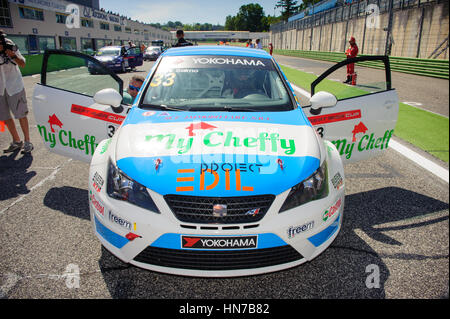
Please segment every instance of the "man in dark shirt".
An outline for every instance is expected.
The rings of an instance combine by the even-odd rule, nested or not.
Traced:
[[[179,47],[188,46],[192,46],[193,44],[189,42],[184,39],[184,31],[182,30],[177,30],[176,35],[178,42],[172,47]]]

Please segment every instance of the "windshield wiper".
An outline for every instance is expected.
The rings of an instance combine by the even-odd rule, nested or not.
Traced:
[[[163,110],[180,111],[185,111],[188,109],[184,108],[179,108],[171,106],[164,105],[146,104],[143,104],[139,105],[139,107],[145,109],[154,109]]]

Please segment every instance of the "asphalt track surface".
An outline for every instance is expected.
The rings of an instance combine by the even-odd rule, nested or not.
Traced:
[[[172,299],[247,298],[251,299],[270,298],[298,299],[305,298],[448,298],[449,284],[449,185],[391,149],[379,158],[346,166],[346,197],[343,227],[331,247],[312,261],[285,271],[249,277],[212,279],[175,276],[143,270],[121,262],[102,247],[93,232],[88,211],[88,165],[48,152],[41,141],[33,116],[30,113],[31,137],[35,149],[30,157],[19,154],[0,155],[0,298],[156,298]],[[39,81],[39,76],[24,78],[31,113],[31,100],[34,84]],[[146,62],[137,72],[120,75],[126,81],[134,74],[146,75],[153,62]],[[78,267],[80,275],[79,286],[66,274],[71,265]],[[6,148],[10,141],[9,132],[0,133],[0,149]],[[370,288],[371,276],[379,270],[379,286]]]

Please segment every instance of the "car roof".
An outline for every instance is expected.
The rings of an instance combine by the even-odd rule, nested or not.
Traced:
[[[163,53],[166,56],[178,56],[201,55],[222,55],[239,56],[270,59],[273,57],[270,54],[263,50],[259,49],[254,49],[245,47],[227,46],[187,46],[183,47],[170,48]]]

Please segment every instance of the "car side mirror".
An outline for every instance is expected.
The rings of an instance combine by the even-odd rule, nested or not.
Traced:
[[[94,101],[99,104],[112,106],[111,107],[115,113],[119,113],[123,111],[123,107],[121,106],[122,96],[115,90],[111,88],[107,88],[99,91],[94,95]]]
[[[332,94],[328,92],[322,91],[315,93],[310,99],[311,106],[310,113],[316,115],[320,114],[322,108],[327,107],[331,107],[335,106],[337,102],[337,98]]]

